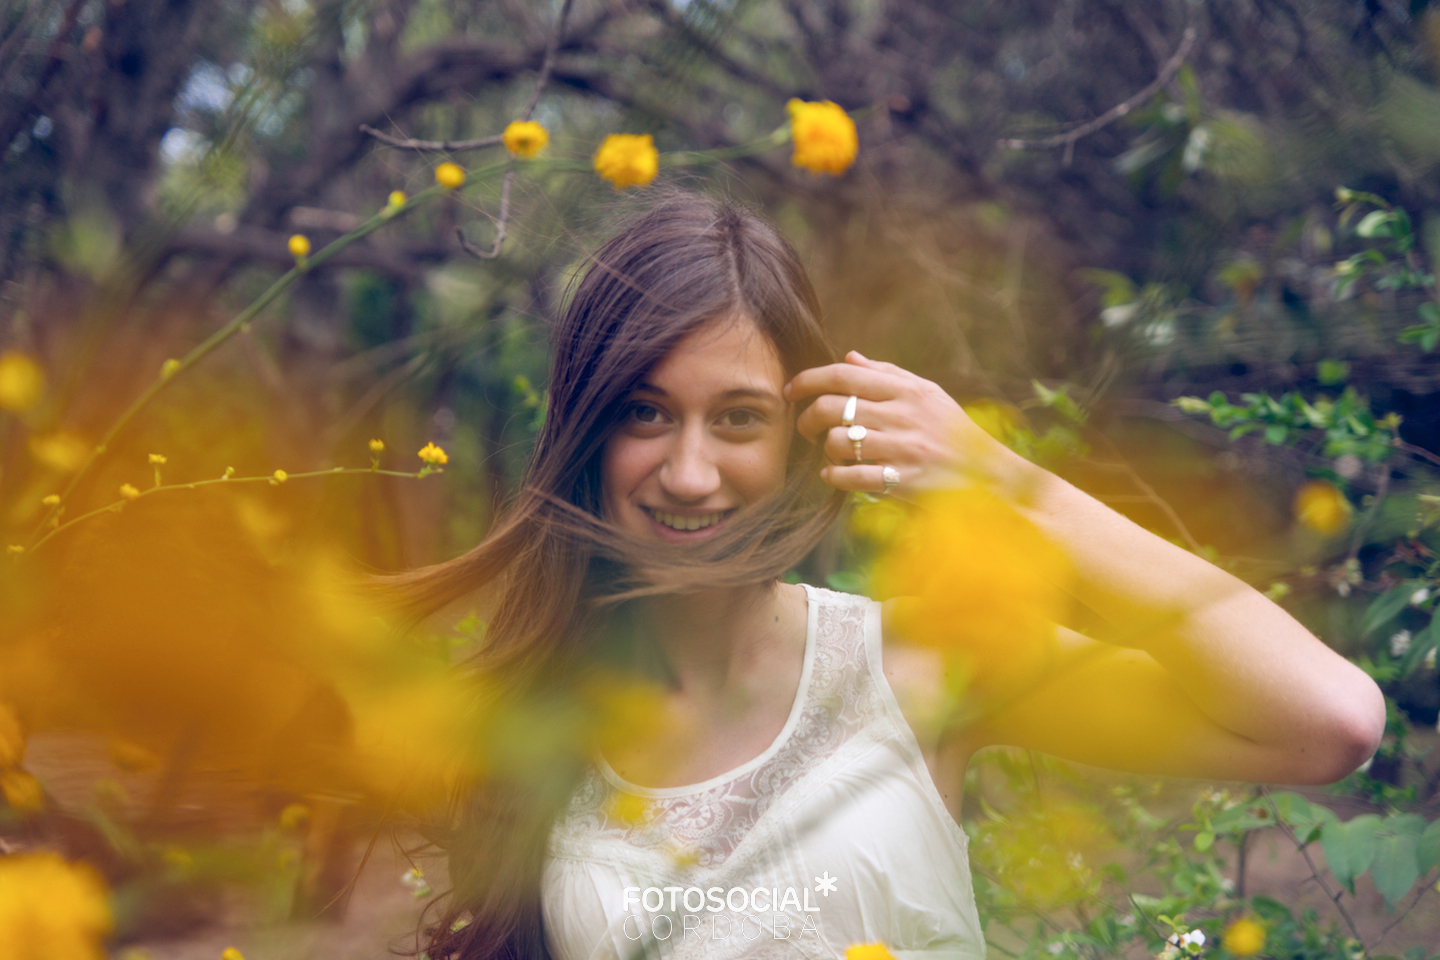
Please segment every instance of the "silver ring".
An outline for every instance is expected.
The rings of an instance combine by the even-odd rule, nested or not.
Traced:
[[[898,470],[892,466],[886,465],[883,468],[882,475],[884,482],[884,488],[881,492],[881,495],[888,495],[895,486],[899,483],[901,478]]]
[[[848,427],[853,425],[857,410],[858,398],[856,395],[852,395],[847,398],[842,414],[840,422],[841,426]]]
[[[868,431],[862,424],[853,424],[848,427],[847,434],[848,439],[853,443],[854,459],[858,461],[862,460],[862,442],[867,435]]]

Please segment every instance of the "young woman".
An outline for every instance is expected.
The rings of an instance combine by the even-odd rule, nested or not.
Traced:
[[[454,893],[427,949],[430,957],[841,957],[851,945],[882,943],[894,957],[983,957],[963,834],[956,821],[965,762],[978,747],[1007,743],[1105,767],[1176,776],[1315,784],[1342,778],[1374,751],[1384,726],[1383,699],[1373,682],[1249,586],[1141,528],[990,438],[935,383],[853,352],[833,363],[813,291],[794,252],[764,220],[726,201],[679,193],[657,203],[599,249],[555,332],[548,414],[521,493],[485,541],[457,560],[401,576],[395,583],[419,608],[433,609],[488,584],[495,598],[481,662],[520,701],[535,703],[596,676],[657,681],[665,692],[668,729],[599,750],[558,778],[496,777],[466,793],[446,836]],[[913,722],[898,703],[935,680],[888,621],[891,604],[780,581],[836,519],[850,490],[907,499],[958,484],[978,484],[1011,502],[1072,561],[1075,597],[1127,639],[1121,648],[1055,626],[1058,654],[1007,704],[960,728]]]

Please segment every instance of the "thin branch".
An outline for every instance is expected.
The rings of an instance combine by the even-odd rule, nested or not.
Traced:
[[[1370,506],[1356,526],[1347,556],[1347,560],[1353,560],[1357,558],[1359,550],[1363,545],[1365,535],[1373,523],[1388,492],[1390,481],[1390,466],[1383,462],[1380,466],[1379,481]]]
[[[1150,486],[1129,463],[1120,458],[1116,463],[1106,463],[1090,460],[1085,461],[1090,465],[1124,472],[1141,491],[1141,499],[1155,505],[1163,512],[1192,552],[1199,554],[1202,548],[1174,508]],[[1119,458],[1119,453],[1114,444],[1102,434],[1102,438],[1111,449],[1111,452]],[[1127,502],[1120,497],[1106,497],[1115,502]]]
[[[540,71],[533,91],[529,101],[520,120],[529,121],[552,71],[555,55],[562,37],[571,8],[574,0],[564,0],[548,43]]]
[[[1125,116],[1152,96],[1173,78],[1192,50],[1197,36],[1194,24],[1187,26],[1175,51],[1152,82],[1134,95],[1093,120],[1062,134],[1040,139],[1007,138],[998,141],[997,146],[1006,149],[1046,149],[1059,146],[1065,147],[1064,163],[1068,166],[1072,158],[1075,142],[1082,138],[1103,128],[1115,120]]]
[[[1383,929],[1380,935],[1372,946],[1372,948],[1378,947],[1392,929],[1404,921],[1432,886],[1427,882],[1420,882],[1417,892],[1409,907]]]
[[[496,221],[496,235],[493,246],[489,252],[479,249],[467,240],[461,227],[456,227],[456,235],[462,248],[467,252],[479,259],[490,260],[498,258],[506,233],[506,229],[509,216],[511,189],[515,174],[515,169],[512,165],[503,182],[499,215]]]
[[[1334,904],[1360,946],[1363,957],[1369,960],[1369,951],[1354,921],[1339,900],[1343,891],[1332,891],[1321,875],[1308,850],[1308,845],[1301,842],[1287,823],[1285,823],[1267,789],[1262,786],[1262,792],[1275,817],[1274,821],[1296,845],[1317,883]]]
[[[495,135],[469,140],[446,141],[424,140],[409,138],[398,138],[387,135],[366,124],[360,124],[359,130],[391,146],[403,149],[411,149],[424,151],[453,152],[482,148],[497,145],[503,141],[503,135]]]
[[[1394,447],[1404,452],[1428,461],[1440,467],[1440,457],[1426,449],[1405,442],[1396,437],[1392,442]]]

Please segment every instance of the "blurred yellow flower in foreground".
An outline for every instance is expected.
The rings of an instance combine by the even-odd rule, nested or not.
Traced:
[[[1227,951],[1238,956],[1248,956],[1259,952],[1265,945],[1266,935],[1263,926],[1253,919],[1242,917],[1229,926],[1223,935],[1222,944]]]
[[[466,175],[463,169],[455,163],[446,162],[439,165],[435,171],[435,180],[443,187],[447,189],[456,189],[465,183]]]
[[[432,465],[448,463],[448,456],[444,450],[430,441],[425,447],[420,450],[417,454],[422,461]]]
[[[148,455],[148,462],[152,465],[163,465],[167,463],[167,459],[164,455],[152,453]]]
[[[127,772],[138,772],[156,768],[160,763],[159,757],[145,747],[132,741],[116,737],[107,742],[107,753],[114,764],[121,770]]]
[[[982,674],[1002,687],[1007,680],[1028,676],[1043,663],[1052,648],[1055,622],[1061,620],[1068,599],[1063,587],[1071,573],[1065,556],[1007,502],[977,487],[929,494],[922,498],[875,564],[872,581],[881,597],[900,597],[894,608],[894,628],[909,642],[942,650],[971,678]]]
[[[1303,485],[1296,494],[1293,505],[1295,516],[1301,524],[1325,536],[1333,535],[1348,527],[1354,509],[1341,491],[1331,483],[1323,480],[1312,480]]]
[[[628,825],[633,825],[640,822],[644,819],[648,807],[647,800],[637,795],[618,791],[611,795],[610,801],[607,805],[607,813],[614,819]]]
[[[883,944],[875,943],[873,944],[859,944],[850,946],[846,952],[846,960],[896,960]]]
[[[794,142],[793,165],[819,173],[823,172],[836,176],[843,174],[853,163],[858,149],[858,139],[855,123],[840,106],[830,101],[808,102],[793,98],[786,105],[791,117],[792,138]]]
[[[393,212],[404,206],[407,201],[407,196],[403,191],[395,190],[390,193],[387,198],[387,209]]]
[[[51,494],[43,497],[41,501],[42,505],[49,507],[58,506],[62,500],[58,494]]]
[[[309,255],[312,248],[310,240],[305,236],[301,234],[297,234],[290,237],[288,243],[289,252],[297,259],[303,259]]]
[[[549,143],[548,133],[542,125],[533,121],[514,121],[507,126],[503,133],[503,142],[508,151],[513,155],[524,158],[533,157]]]
[[[288,473],[282,469],[276,469],[272,475],[272,481],[275,483],[284,483],[288,478]]]
[[[44,388],[45,379],[43,370],[31,357],[18,351],[10,351],[0,356],[0,409],[15,411],[27,410],[39,400]]]
[[[24,759],[26,746],[22,728],[13,710],[5,704],[0,704],[0,769],[18,766]]]
[[[104,883],[92,869],[81,863],[70,864],[52,853],[39,853],[0,858],[0,956],[10,960],[103,960],[102,938],[111,930],[112,918]]]
[[[236,947],[226,947],[221,954],[221,960],[244,960],[243,954]]]
[[[128,482],[120,486],[118,492],[120,496],[127,500],[132,500],[136,499],[141,495],[139,490]]]
[[[32,457],[44,465],[61,472],[72,472],[81,466],[90,453],[91,447],[85,440],[76,434],[64,431],[59,431],[45,435],[32,437],[29,441],[29,449]]]
[[[309,807],[296,801],[283,808],[279,816],[279,822],[282,828],[289,830],[296,830],[311,817],[311,811]]]
[[[371,453],[376,454],[382,453],[385,449],[385,445],[383,441],[379,439],[373,439],[369,441],[368,447]]]
[[[617,190],[633,186],[643,186],[649,184],[658,173],[658,154],[651,135],[612,134],[607,137],[594,156],[594,168],[600,176],[610,181]]]
[[[963,405],[964,412],[982,429],[992,437],[1005,443],[1015,431],[1026,425],[1023,413],[1013,405],[988,398],[983,398]]]

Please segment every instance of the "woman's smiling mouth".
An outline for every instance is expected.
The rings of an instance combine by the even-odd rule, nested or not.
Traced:
[[[642,507],[648,516],[658,525],[669,531],[686,533],[704,530],[716,526],[734,511],[730,510],[711,511],[703,514],[683,515],[648,507]]]

